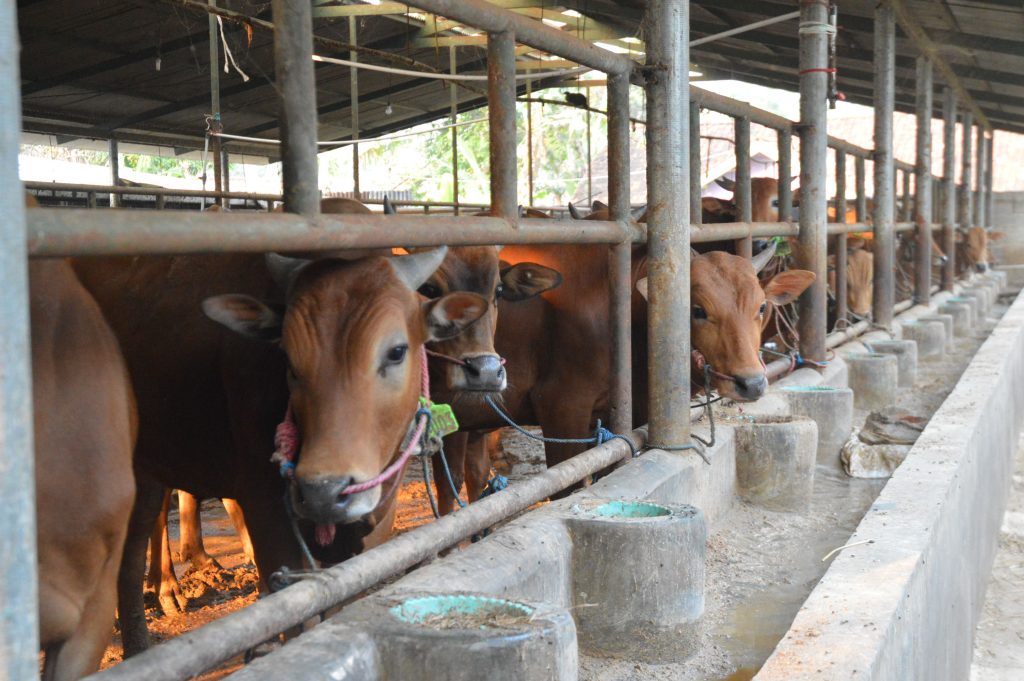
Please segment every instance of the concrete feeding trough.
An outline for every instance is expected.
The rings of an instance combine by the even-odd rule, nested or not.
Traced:
[[[978,313],[976,320],[979,322],[983,321],[987,316],[989,309],[989,294],[986,288],[973,286],[964,289],[960,294],[964,297],[971,297],[977,299]]]
[[[805,510],[809,505],[813,489],[818,437],[816,421],[804,416],[755,416],[748,421],[738,423],[736,427],[736,480],[737,492],[742,499],[773,510],[797,512]]]
[[[854,404],[857,409],[871,410],[884,409],[895,402],[898,384],[898,359],[893,355],[870,353],[850,353],[845,356],[849,372],[849,385],[854,394]],[[932,335],[932,342],[941,354],[943,345],[942,328],[937,324],[919,325],[915,327],[930,328]],[[904,331],[908,328],[905,324]]]
[[[842,471],[839,453],[851,430],[854,405],[854,393],[848,388],[840,388],[820,385],[800,386],[784,386],[778,389],[788,402],[791,414],[795,416],[805,416],[813,420],[817,426],[817,463],[837,472]]]
[[[901,323],[902,335],[903,339],[915,341],[917,345],[918,358],[922,360],[934,359],[942,357],[945,351],[946,343],[946,330],[944,324],[940,322],[930,322],[915,321]]]
[[[917,344],[913,340],[882,340],[866,342],[866,346],[870,352],[875,353],[894,355],[897,359],[898,377],[898,387],[903,388],[913,387],[916,378],[917,356]]]
[[[937,322],[942,324],[945,335],[945,341],[944,348],[946,353],[952,353],[954,349],[954,322],[952,316],[947,314],[931,314],[927,315],[921,315],[916,320],[921,323],[930,323]]]
[[[568,611],[489,596],[465,593],[408,594],[398,601],[372,598],[353,609],[372,631],[380,658],[381,678],[424,681],[441,678],[451,681],[473,681],[482,678],[510,681],[574,681],[577,677],[578,661],[575,626]]]
[[[591,500],[573,506],[567,524],[572,541],[572,605],[580,648],[589,654],[607,657],[622,657],[655,663],[683,660],[695,653],[700,640],[700,626],[704,608],[706,524],[702,512],[693,506],[624,500]]]
[[[965,299],[949,298],[946,302],[939,307],[939,313],[951,316],[953,320],[954,336],[963,337],[968,335],[973,327],[973,310],[971,304]]]

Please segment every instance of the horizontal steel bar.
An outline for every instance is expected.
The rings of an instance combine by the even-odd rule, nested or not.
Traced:
[[[231,198],[270,201],[280,201],[283,197],[279,194],[271,194],[236,192],[220,192],[207,190],[181,189],[158,187],[138,187],[108,186],[68,183],[56,183],[37,181],[28,181],[23,183],[26,189],[45,191],[130,195],[171,196],[211,198]]]
[[[192,677],[362,592],[383,580],[436,555],[439,551],[494,525],[604,468],[620,462],[631,454],[628,445],[620,439],[615,439],[580,454],[512,486],[500,493],[486,497],[459,511],[395,537],[383,544],[333,567],[310,575],[284,590],[269,595],[244,608],[148,650],[88,679],[102,681],[145,679],[149,681],[175,681]],[[638,429],[629,434],[635,445],[642,448],[646,441],[646,430]]]
[[[764,222],[744,223],[739,222],[735,223],[717,223],[691,226],[690,243],[704,243],[738,239],[750,237],[757,238],[765,238],[775,236],[796,236],[799,230],[796,223],[776,222]]]
[[[410,0],[409,5],[468,25],[491,33],[514,32],[516,42],[530,46],[613,75],[629,75],[638,64],[623,55],[616,54],[576,37],[570,33],[548,26],[531,18],[502,9],[482,0]]]
[[[643,226],[607,221],[571,221],[416,215],[320,215],[313,217],[285,214],[225,214],[193,212],[137,211],[97,211],[86,209],[42,209],[28,211],[28,253],[32,256],[118,255],[327,250],[452,245],[588,243],[612,244],[625,242],[644,243],[647,234]]]

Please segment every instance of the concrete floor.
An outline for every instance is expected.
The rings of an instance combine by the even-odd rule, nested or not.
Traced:
[[[1020,441],[1016,459],[1011,492],[1001,528],[999,546],[987,588],[984,606],[977,629],[970,681],[1019,681],[1024,678],[1024,437]]]

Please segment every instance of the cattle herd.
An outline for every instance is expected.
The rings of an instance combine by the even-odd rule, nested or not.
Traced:
[[[379,252],[317,254],[309,258],[245,254],[76,258],[29,263],[37,469],[40,635],[47,679],[76,679],[98,668],[117,609],[126,656],[149,646],[142,592],[149,544],[154,548],[149,562],[165,609],[175,607],[173,573],[165,534],[168,489],[182,490],[182,533],[193,559],[203,561],[195,498],[224,498],[239,529],[247,532],[262,584],[279,568],[303,569],[308,551],[321,564],[338,563],[389,538],[404,461],[420,447],[422,401],[451,404],[461,429],[445,441],[456,489],[465,484],[470,501],[480,498],[491,470],[487,433],[505,425],[485,398],[497,401],[516,422],[541,426],[546,437],[582,438],[593,432],[596,419],[608,419],[610,370],[608,259],[606,245],[460,247]],[[791,268],[770,243],[750,260],[731,254],[732,244],[722,242],[691,258],[692,354],[713,368],[710,384],[721,396],[738,401],[757,400],[768,388],[761,343],[782,326],[770,323],[774,310],[795,300],[814,280],[813,273]],[[639,244],[632,252],[634,424],[647,421],[647,249]],[[870,313],[871,253],[864,241],[849,240],[849,310],[862,317]],[[754,222],[777,222],[778,182],[760,177],[753,182]],[[986,232],[978,227],[965,233],[956,263],[964,267],[987,267]],[[735,221],[735,209],[729,201],[705,200],[704,222]],[[547,443],[546,462],[552,466],[580,452],[584,444]],[[324,213],[369,212],[355,200],[326,199]],[[452,512],[454,501],[449,485],[437,484],[441,513]],[[693,386],[705,385],[693,363]]]

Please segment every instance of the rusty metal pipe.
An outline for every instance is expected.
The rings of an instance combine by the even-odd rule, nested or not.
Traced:
[[[941,285],[943,290],[952,292],[954,287],[956,250],[955,241],[956,215],[956,190],[955,135],[957,112],[956,98],[951,87],[944,87],[943,106],[944,127],[943,132],[943,185],[944,191],[942,213],[942,249],[947,257],[942,266]]]
[[[796,253],[797,266],[816,274],[815,282],[800,296],[798,327],[801,354],[810,360],[825,361],[825,348],[827,297],[827,200],[826,189],[827,167],[827,97],[828,37],[817,28],[828,23],[828,6],[820,3],[802,3],[801,7],[799,64],[800,72],[800,172],[801,202],[799,219],[800,231]]]
[[[985,210],[986,206],[985,191],[985,171],[987,164],[987,155],[988,145],[986,140],[984,128],[979,125],[975,127],[976,133],[975,148],[976,152],[975,167],[974,224],[983,227],[987,225]]]
[[[517,189],[516,128],[515,36],[510,30],[498,33],[489,33],[487,42],[488,68],[488,110],[490,141],[490,176],[491,210],[492,215],[510,218],[518,214]]]
[[[892,8],[888,3],[879,3],[875,9],[874,68],[874,207],[873,214],[874,236],[874,264],[872,310],[873,318],[879,325],[890,329],[894,318],[893,307],[895,300],[894,253],[894,214],[895,192],[893,138],[893,122],[895,83],[895,20]]]
[[[918,224],[917,235],[917,256],[915,266],[915,299],[919,304],[927,305],[930,301],[932,244],[929,226],[933,218],[933,189],[931,166],[932,159],[931,148],[931,124],[933,104],[933,67],[931,59],[922,56],[917,59],[916,100],[916,112],[917,136],[914,214],[913,221]]]
[[[972,144],[973,138],[973,115],[970,110],[965,110],[962,115],[962,142],[961,165],[961,177],[959,215],[960,226],[965,229],[972,227],[973,207],[972,174],[973,160]]]
[[[648,0],[644,21],[649,72],[647,79],[647,150],[649,285],[648,330],[649,334],[650,438],[655,445],[678,447],[690,444],[689,402],[690,394],[690,363],[677,361],[680,356],[688,357],[690,347],[690,268],[689,199],[685,190],[690,186],[688,153],[689,107],[689,4],[687,0]]]
[[[609,254],[609,282],[611,357],[611,382],[610,391],[611,413],[611,427],[614,432],[626,432],[632,429],[632,351],[631,340],[632,260],[631,255],[632,245],[628,240],[611,246]],[[609,205],[612,220],[622,223],[630,221],[630,135],[629,78],[623,74],[609,77],[608,88],[608,130]]]
[[[835,283],[836,320],[846,320],[848,309],[847,252],[847,235],[845,233],[835,235]],[[835,223],[845,224],[847,207],[846,194],[846,153],[836,149],[835,156],[836,186],[837,185],[835,203],[836,216]]]
[[[280,105],[282,182],[285,212],[313,215],[319,212],[318,166],[317,148],[318,130],[314,66],[311,56],[313,52],[311,3],[273,0],[272,7],[274,22],[274,61]]]
[[[792,132],[788,129],[777,131],[778,157],[778,167],[779,187],[778,191],[779,209],[779,221],[789,223],[792,216],[792,189],[791,185],[792,169],[792,150]]]
[[[735,199],[738,221],[748,223],[752,221],[752,195],[750,161],[750,118],[745,117],[738,117],[734,120],[736,169],[735,178]],[[752,258],[752,240],[749,236],[736,241],[736,254],[745,258]]]

